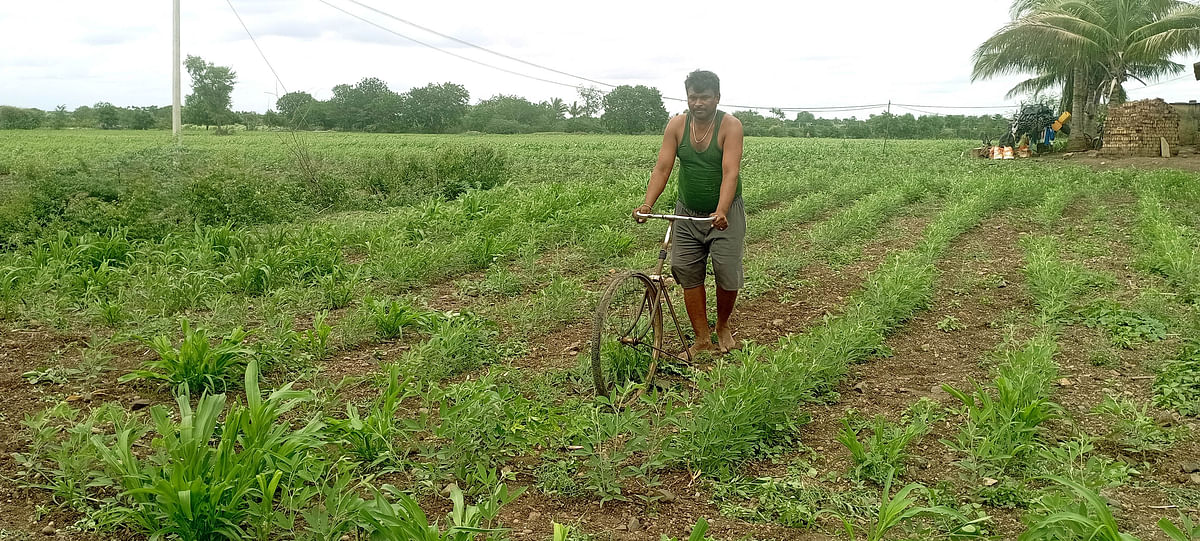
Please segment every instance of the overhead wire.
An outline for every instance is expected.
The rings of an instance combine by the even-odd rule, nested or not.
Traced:
[[[276,81],[286,94],[288,92],[286,86],[282,81],[275,69],[241,17],[231,0],[226,0],[233,13],[251,41],[270,70]]]
[[[618,85],[586,77],[532,62],[488,48],[405,19],[357,0],[346,1],[385,17],[469,47],[532,67],[579,80],[610,88],[616,88]],[[318,0],[322,3],[356,19],[397,36],[454,57],[479,65],[517,76],[563,87],[577,88],[581,86],[517,71],[469,57],[417,39],[376,22],[332,3],[328,0]],[[781,107],[735,104],[730,103],[725,105],[732,108],[759,110],[777,109],[790,112],[836,112],[885,107],[887,103],[840,106],[823,106],[803,107],[799,106]],[[666,101],[687,103],[687,98],[663,96]]]

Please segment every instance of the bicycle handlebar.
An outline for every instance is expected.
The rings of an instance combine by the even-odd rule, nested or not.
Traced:
[[[635,213],[635,216],[639,218],[649,218],[669,220],[671,221],[678,220],[702,223],[711,223],[715,218],[711,216],[703,217],[698,217],[678,215],[645,213]]]

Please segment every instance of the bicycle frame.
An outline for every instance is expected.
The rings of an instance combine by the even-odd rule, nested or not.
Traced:
[[[656,311],[661,311],[665,302],[678,336],[680,344],[684,345],[683,353],[686,359],[662,350],[662,340],[656,339],[657,344],[651,345],[652,349],[658,354],[667,356],[688,363],[692,362],[691,353],[679,322],[675,308],[669,297],[667,282],[663,273],[665,269],[671,243],[672,234],[677,220],[712,224],[714,217],[697,217],[676,215],[635,213],[635,217],[644,218],[662,219],[668,221],[668,226],[659,253],[657,266],[655,272],[647,277],[655,286],[654,299],[648,299],[651,306],[651,320],[655,321]]]

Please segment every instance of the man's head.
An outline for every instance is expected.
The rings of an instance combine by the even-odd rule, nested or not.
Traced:
[[[697,70],[690,73],[685,80],[685,87],[690,111],[702,120],[708,119],[715,113],[717,104],[720,98],[720,82],[718,76],[711,71]]]

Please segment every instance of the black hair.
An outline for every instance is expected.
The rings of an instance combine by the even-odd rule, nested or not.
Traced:
[[[685,90],[690,91],[699,91],[697,92],[710,91],[716,95],[720,95],[720,82],[718,77],[715,73],[705,70],[695,70],[689,74],[685,80]]]

